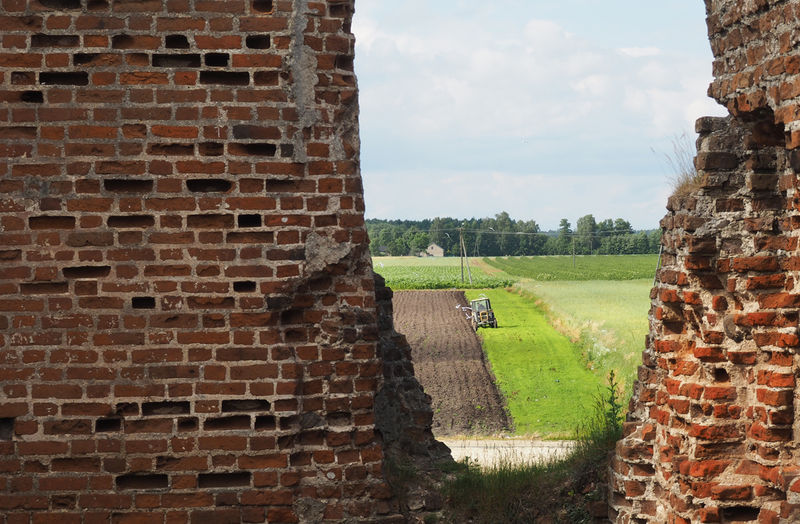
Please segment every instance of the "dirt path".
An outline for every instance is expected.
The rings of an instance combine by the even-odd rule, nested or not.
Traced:
[[[463,313],[456,309],[456,305],[467,305],[462,291],[396,291],[393,300],[395,329],[406,336],[411,347],[415,374],[427,393],[431,396],[434,413],[433,431],[436,436],[455,435],[493,435],[509,429],[509,421],[504,410],[502,398],[495,385],[487,364],[479,341]]]
[[[466,458],[480,466],[489,467],[512,463],[521,463],[525,464],[540,463],[563,458],[575,447],[575,441],[549,441],[518,439],[451,439],[439,439],[450,448],[454,459],[459,462]]]

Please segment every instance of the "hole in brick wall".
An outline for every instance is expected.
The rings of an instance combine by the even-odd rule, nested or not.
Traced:
[[[255,422],[255,430],[274,430],[276,427],[275,417],[273,416],[263,415],[265,416],[257,416]]]
[[[185,35],[175,34],[171,35],[165,35],[165,47],[172,49],[186,49],[190,47],[188,39]]]
[[[215,418],[205,419],[203,426],[203,430],[222,430],[245,429],[250,429],[250,416],[244,415],[236,416]]]
[[[163,474],[129,474],[116,477],[116,488],[125,490],[132,489],[140,490],[161,489],[168,487],[168,476]]]
[[[234,155],[255,156],[274,156],[278,147],[274,144],[266,143],[229,143],[228,148],[229,153]]]
[[[191,180],[187,180],[186,183],[188,190],[194,192],[226,192],[230,190],[232,186],[232,182],[221,179],[195,179]]]
[[[354,57],[351,55],[338,55],[335,59],[335,66],[337,69],[341,69],[349,71],[353,71],[354,67]]]
[[[11,73],[11,85],[30,85],[36,83],[36,77],[34,72],[22,72],[16,71]]]
[[[135,38],[129,35],[121,34],[119,35],[114,35],[112,38],[112,49],[126,49],[130,48],[135,45]]]
[[[89,81],[87,72],[41,72],[39,75],[39,80],[40,84],[51,85],[88,85]]]
[[[224,67],[228,66],[230,57],[228,53],[208,53],[204,55],[205,65],[211,67]]]
[[[23,294],[60,294],[69,292],[68,282],[37,282],[35,283],[20,283],[20,289]]]
[[[184,432],[187,431],[193,431],[197,430],[199,426],[198,419],[195,417],[185,417],[178,420],[178,431]]]
[[[248,85],[250,80],[249,73],[245,72],[208,71],[200,71],[200,84],[225,85],[237,85],[241,86]]]
[[[10,417],[0,418],[0,441],[8,441],[12,440],[14,432],[14,418]]]
[[[222,412],[257,411],[268,411],[270,408],[270,404],[268,401],[260,399],[234,399],[230,400],[222,400]]]
[[[747,522],[757,520],[761,509],[758,507],[734,506],[736,507],[732,507],[722,508],[721,514],[724,522]]]
[[[142,415],[145,416],[161,415],[180,414],[188,414],[190,411],[190,403],[187,401],[180,401],[174,402],[164,401],[162,402],[146,402],[142,404]]]
[[[247,48],[256,49],[269,49],[271,40],[269,35],[248,35],[245,40]]]
[[[716,368],[713,373],[714,377],[714,381],[719,382],[727,382],[730,378],[728,373],[725,369],[721,368]]]
[[[35,34],[30,37],[31,47],[35,48],[44,47],[75,47],[79,45],[79,36],[75,35],[57,35]]]
[[[350,6],[343,4],[330,4],[329,7],[329,12],[330,16],[335,17],[343,17],[347,16],[350,12]]]
[[[280,148],[281,154],[280,156],[283,158],[289,158],[293,156],[294,154],[294,145],[290,144],[281,144]]]
[[[254,0],[252,5],[254,10],[260,12],[271,12],[273,8],[273,0]]]
[[[233,473],[202,473],[198,475],[198,487],[203,488],[212,488],[235,487],[246,486],[250,485],[251,472],[235,472]]]
[[[73,55],[73,65],[77,66],[89,64],[93,62],[97,57],[102,55],[96,53],[77,53]]]
[[[90,10],[99,10],[106,9],[110,6],[107,0],[89,0],[86,7]]]
[[[261,227],[262,223],[262,216],[258,214],[244,214],[237,217],[237,223],[238,227],[246,228],[253,227]]]
[[[149,192],[153,190],[153,180],[116,179],[104,179],[104,187],[107,191],[116,192],[136,193]]]
[[[215,142],[205,142],[199,144],[199,154],[206,156],[220,156],[224,154],[224,144]]]
[[[76,221],[74,216],[38,216],[36,217],[29,217],[29,225],[30,229],[38,230],[47,229],[74,229]]]
[[[63,10],[74,9],[81,9],[81,0],[37,0],[42,6],[47,8]]]
[[[256,291],[256,283],[253,281],[237,281],[233,283],[233,288],[235,292],[252,292]]]
[[[194,155],[194,144],[183,144],[173,143],[171,144],[153,144],[149,145],[147,150],[148,154],[155,155],[178,156],[190,156]]]
[[[154,309],[156,304],[155,303],[155,297],[132,297],[131,302],[132,308],[137,309]]]
[[[62,271],[65,278],[76,279],[99,278],[108,276],[110,272],[110,266],[75,266],[73,267],[65,267]]]
[[[105,419],[97,419],[95,423],[95,432],[115,432],[121,430],[121,419],[117,418],[109,418]]]
[[[154,54],[152,57],[152,63],[153,67],[200,67],[201,63],[200,56],[199,54]]]
[[[154,217],[150,215],[129,215],[127,216],[110,216],[107,220],[107,225],[110,227],[123,229],[124,228],[146,228],[154,225]]]
[[[20,95],[20,101],[28,103],[43,103],[44,101],[43,93],[40,91],[23,91]]]

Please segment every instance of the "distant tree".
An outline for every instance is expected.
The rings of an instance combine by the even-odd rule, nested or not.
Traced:
[[[577,245],[578,247],[577,252],[583,254],[591,254],[594,250],[594,243],[597,225],[593,215],[589,214],[579,218],[576,225]]]
[[[617,234],[632,234],[633,230],[629,222],[621,218],[617,218],[614,222],[614,232]]]

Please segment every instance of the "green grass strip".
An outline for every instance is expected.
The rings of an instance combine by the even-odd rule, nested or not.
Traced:
[[[597,394],[601,391],[602,380],[582,365],[578,349],[563,335],[550,326],[543,311],[537,307],[532,299],[504,290],[477,290],[466,292],[469,299],[475,299],[482,293],[489,297],[499,323],[499,329],[481,328],[479,332],[498,385],[505,397],[518,434],[531,435],[549,439],[572,438],[577,427],[590,416]]]

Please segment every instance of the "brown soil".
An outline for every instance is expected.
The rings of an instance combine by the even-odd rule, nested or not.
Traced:
[[[433,431],[436,436],[451,435],[492,435],[509,429],[509,419],[503,406],[502,397],[496,387],[478,339],[465,316],[456,306],[467,304],[463,291],[427,291],[395,291],[393,302],[395,329],[406,336],[412,351],[412,357],[416,376],[428,394],[432,397],[433,416]]]

